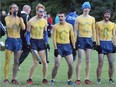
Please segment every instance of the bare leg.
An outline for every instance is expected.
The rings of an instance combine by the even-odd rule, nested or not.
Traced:
[[[81,66],[82,60],[82,56],[84,52],[84,50],[82,49],[78,49],[78,61],[76,67],[76,74],[77,80],[80,80],[80,76]]]
[[[97,79],[100,79],[102,71],[102,68],[104,60],[104,58],[103,60],[104,54],[98,54],[98,61],[97,74]]]
[[[67,62],[68,66],[68,80],[71,80],[73,72],[73,58],[72,54],[67,56],[65,57],[67,58],[65,58]]]
[[[59,54],[58,57],[55,58],[55,61],[54,66],[52,72],[52,79],[55,79],[58,69],[60,65],[61,57]]]

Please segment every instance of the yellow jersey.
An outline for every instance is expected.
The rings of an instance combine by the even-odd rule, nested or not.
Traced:
[[[6,29],[8,37],[15,38],[20,38],[20,32],[21,26],[21,22],[19,18],[20,17],[17,17],[13,20],[11,16],[8,16],[5,18],[6,26],[7,29]],[[11,28],[8,28],[9,24],[11,24],[12,22],[12,24]],[[23,19],[22,18],[22,20],[23,20]]]
[[[36,20],[33,18],[31,18],[28,23],[29,26],[31,26],[31,32],[30,30],[31,34],[31,38],[36,39],[43,39],[43,35],[45,35],[43,33],[45,29],[45,26],[46,28],[48,24],[46,20],[47,19],[42,18],[38,20]]]
[[[97,22],[96,25],[96,29],[98,32],[97,36],[98,34],[99,36],[99,40],[112,40],[113,30],[116,29],[115,23],[111,22],[106,23],[103,21],[99,21],[101,22]]]
[[[73,34],[73,29],[72,25],[66,22],[64,24],[58,23],[53,26],[53,36],[55,37],[52,37],[56,39],[56,43],[63,44],[69,44],[70,42],[70,37],[72,32]]]
[[[85,17],[82,15],[79,16],[75,19],[78,20],[78,27],[79,35],[78,33],[79,37],[89,37],[89,38],[93,36],[94,33],[95,35],[95,18],[89,15],[88,17]]]

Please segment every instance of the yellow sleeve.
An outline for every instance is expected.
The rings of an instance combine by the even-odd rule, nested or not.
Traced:
[[[93,18],[93,23],[92,27],[93,37],[93,41],[96,42],[96,35],[95,22],[95,18]]]
[[[53,39],[54,49],[57,49],[56,36],[56,30],[54,25],[52,29],[53,31],[52,35]]]
[[[11,28],[11,26],[12,26],[14,22],[14,18],[13,17],[11,22],[8,15],[5,19],[6,25],[7,28]]]

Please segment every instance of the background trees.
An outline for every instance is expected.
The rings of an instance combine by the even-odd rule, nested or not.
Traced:
[[[79,16],[82,12],[81,5],[82,5],[84,1],[89,1],[91,4],[92,9],[91,10],[90,14],[95,17],[97,21],[100,20],[101,20],[102,16],[102,14],[103,10],[107,8],[110,9],[111,9],[112,13],[112,15],[111,20],[115,22],[116,22],[116,1],[114,0],[1,0],[0,3],[0,9],[2,10],[6,10],[8,13],[8,7],[11,3],[15,3],[18,4],[20,10],[22,10],[22,6],[26,4],[27,4],[31,5],[32,9],[31,15],[32,17],[35,13],[35,8],[38,3],[40,3],[44,4],[44,5],[46,8],[47,13],[50,13],[52,15],[53,19],[57,13],[61,10],[66,11],[64,12],[68,13],[71,6],[75,6],[77,9],[76,8],[77,12],[77,13]]]

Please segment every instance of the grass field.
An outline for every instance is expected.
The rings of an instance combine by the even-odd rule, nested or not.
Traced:
[[[67,80],[67,65],[64,58],[62,58],[61,64],[57,75],[55,81],[56,79],[56,82],[55,87],[116,87],[116,73],[114,73],[114,76],[115,84],[111,85],[109,84],[108,79],[109,79],[108,76],[108,64],[106,56],[105,55],[104,62],[102,73],[102,78],[101,76],[102,83],[101,85],[97,85],[96,82],[96,70],[98,61],[97,60],[97,52],[95,51],[92,52],[91,61],[91,67],[90,80],[94,83],[91,85],[86,85],[84,84],[85,72],[85,59],[83,55],[83,60],[81,72],[81,80],[82,84],[78,86],[79,85],[69,86],[66,84]],[[34,84],[32,85],[28,85],[27,86],[26,81],[28,78],[30,67],[32,63],[32,57],[30,53],[29,55],[26,59],[21,66],[21,71],[18,71],[17,80],[18,78],[18,81],[22,84],[18,85],[14,85],[10,84],[11,85],[5,85],[2,83],[4,79],[4,65],[5,57],[5,53],[4,51],[0,51],[0,87],[51,87],[51,85],[50,84],[46,85],[43,85],[41,81],[42,81],[42,65],[39,64],[33,76],[33,78]],[[53,67],[54,61],[53,48],[52,39],[49,40],[51,49],[49,54],[49,58],[50,62],[48,65],[48,71],[47,78],[50,82],[51,76],[51,71]],[[13,57],[13,55],[12,53],[9,69],[9,80],[11,80],[12,76]],[[76,61],[74,63],[74,70],[72,80],[75,81],[76,79],[75,67],[77,62],[77,58]],[[4,41],[5,37],[4,38],[3,36],[2,41]],[[115,62],[115,67],[116,65],[116,60]],[[116,59],[116,55],[115,53],[115,57]],[[116,67],[115,68],[116,70]]]

